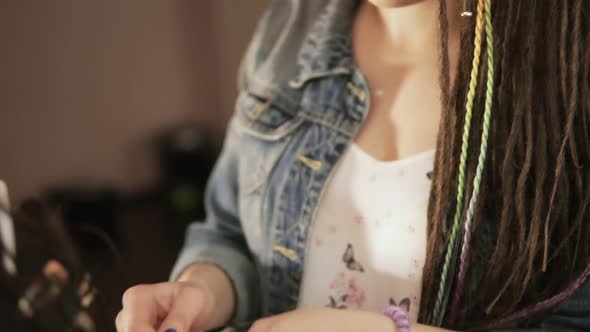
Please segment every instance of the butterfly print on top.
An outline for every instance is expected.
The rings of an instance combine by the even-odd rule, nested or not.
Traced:
[[[407,297],[402,299],[398,305],[393,297],[392,296],[389,300],[389,305],[397,306],[401,308],[403,310],[409,313],[410,309],[411,302],[410,298]]]
[[[364,269],[362,265],[357,261],[356,260],[354,256],[354,251],[352,245],[349,243],[342,258],[343,261],[346,265],[347,269],[351,270],[352,271],[364,272]]]

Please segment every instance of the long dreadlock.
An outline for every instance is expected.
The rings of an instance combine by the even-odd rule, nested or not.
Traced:
[[[486,326],[512,314],[555,296],[576,281],[590,262],[590,127],[590,49],[589,28],[590,2],[583,0],[563,0],[559,1],[527,0],[509,1],[497,0],[492,3],[495,55],[493,64],[495,71],[493,109],[488,151],[473,220],[472,249],[466,274],[467,284],[494,285],[494,287],[479,287],[477,297],[463,291],[460,301],[457,324],[451,324],[448,315],[442,325],[458,328],[472,328]],[[429,235],[427,261],[425,265],[421,321],[431,323],[449,237],[450,222],[455,213],[459,162],[465,114],[465,103],[473,57],[475,20],[462,20],[461,35],[461,55],[453,84],[449,84],[447,0],[440,0],[440,16],[442,60],[441,84],[443,105],[432,190],[429,207]],[[481,142],[485,89],[481,88],[476,92],[466,167],[465,203],[470,201]],[[476,12],[477,1],[462,0],[465,10]],[[486,87],[487,74],[483,71],[479,77],[479,87]],[[466,216],[468,204],[463,204],[461,215]],[[482,62],[487,61],[488,53],[484,52]]]

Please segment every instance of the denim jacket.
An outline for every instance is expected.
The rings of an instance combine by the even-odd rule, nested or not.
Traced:
[[[172,274],[173,280],[190,264],[201,262],[216,264],[226,272],[233,283],[237,298],[235,322],[250,322],[259,317],[296,309],[302,276],[303,263],[308,247],[308,237],[323,190],[333,170],[366,118],[370,103],[367,81],[355,65],[352,52],[351,27],[358,0],[275,0],[262,18],[241,66],[239,82],[239,93],[235,113],[230,122],[223,150],[210,179],[206,194],[207,221],[189,226],[186,242]],[[567,330],[590,330],[590,289],[582,289],[553,315],[547,318],[539,328]]]

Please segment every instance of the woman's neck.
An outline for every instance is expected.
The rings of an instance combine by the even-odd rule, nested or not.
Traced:
[[[433,60],[438,61],[439,55],[436,51],[440,46],[439,19],[438,0],[424,0],[398,7],[380,7],[366,2],[361,10],[368,11],[364,13],[373,17],[374,30],[379,31],[381,48],[380,57],[389,63],[396,64],[410,64]],[[456,45],[455,41],[459,40],[458,20],[460,15],[456,1],[447,1],[447,8],[449,39],[449,45]]]

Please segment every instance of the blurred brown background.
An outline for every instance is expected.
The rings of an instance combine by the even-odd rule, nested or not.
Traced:
[[[1,1],[0,6],[0,177],[7,182],[15,201],[55,184],[72,181],[113,185],[127,191],[141,189],[155,182],[156,165],[150,143],[156,130],[185,121],[193,121],[211,128],[219,141],[234,102],[236,70],[244,48],[248,43],[256,21],[269,0],[205,0],[187,1],[137,0],[131,1],[111,0],[89,1],[63,0],[42,1],[36,0]]]
[[[130,285],[165,281],[183,241],[183,231],[188,222],[203,219],[202,191],[212,160],[222,141],[227,119],[231,115],[236,95],[236,74],[240,59],[251,37],[257,20],[270,0],[109,0],[89,1],[67,0],[0,0],[0,179],[7,182],[14,205],[33,195],[57,204],[83,257],[84,268],[91,272],[102,294],[107,314],[105,324],[98,331],[111,331],[122,293]],[[89,227],[104,238],[80,231],[80,226]],[[188,137],[176,128],[189,125]],[[187,137],[192,146],[185,150]],[[198,139],[202,132],[207,141]],[[110,247],[105,238],[113,239]]]

